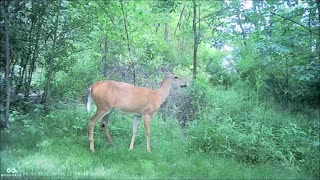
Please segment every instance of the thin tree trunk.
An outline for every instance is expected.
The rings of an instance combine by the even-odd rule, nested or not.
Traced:
[[[103,61],[104,65],[103,72],[104,76],[107,76],[108,72],[108,63],[109,65],[108,61],[109,47],[107,34],[105,38],[104,37],[104,41],[103,44],[104,42],[103,55],[104,53],[103,57]]]
[[[27,41],[28,41],[28,50],[26,54],[24,55],[26,56],[21,62],[22,72],[20,71],[21,72],[17,90],[17,92],[24,92],[25,96],[27,96],[26,91],[27,91],[26,89],[27,85],[26,85],[28,77],[28,64],[31,64],[30,61],[32,55],[34,43],[33,39],[34,35],[34,30],[36,27],[36,26],[38,19],[37,12],[35,12],[35,3],[36,3],[35,1],[31,1],[31,13],[33,14],[34,18],[31,18],[31,26],[29,30]]]
[[[169,40],[169,27],[168,22],[165,22],[165,27],[164,25],[165,29],[165,41],[168,42]]]
[[[318,10],[318,20],[320,23],[320,0],[316,0],[317,2],[316,1],[317,5],[316,6]],[[319,35],[320,37],[320,26],[318,29]]]
[[[126,15],[124,11],[124,7],[123,2],[124,1],[120,0],[120,3],[123,17],[124,25],[126,36],[127,44],[126,42],[127,46],[127,49],[129,53],[131,52],[130,43],[130,41],[128,31]]]
[[[242,21],[240,17],[240,11],[241,10],[237,9],[237,14],[236,15],[238,19],[238,23],[241,30],[241,32],[243,39],[245,39],[245,35],[246,37],[245,32],[243,26]]]
[[[177,24],[176,28],[174,32],[174,36],[176,36],[177,29],[179,28],[180,31],[180,28],[183,15],[186,5],[187,4],[185,4],[182,9],[181,13],[180,14],[179,20]]]
[[[31,61],[31,65],[29,69],[27,80],[24,94],[27,95],[31,94],[30,93],[30,89],[33,73],[35,69],[36,59],[37,61],[39,50],[39,41],[42,27],[41,29],[41,27],[42,21],[40,16],[40,19],[38,23],[36,24],[38,24],[37,28],[37,32],[35,42],[35,47],[34,47]]]
[[[25,86],[25,90],[24,93],[27,97],[30,93],[30,89],[33,73],[35,69],[35,66],[38,54],[39,44],[38,46],[39,42],[38,39],[39,37],[37,36],[36,44],[34,49],[31,61],[31,63],[28,73],[26,80]]]
[[[200,27],[201,20],[200,11],[201,13],[200,8],[201,4],[199,4],[198,7],[198,34],[197,32],[198,35],[197,40],[197,44],[200,44],[201,37],[200,39],[201,35],[200,32],[201,34],[201,25]]]
[[[39,16],[41,19],[41,15],[39,15],[38,11],[38,7],[37,3],[35,6],[35,1],[32,1],[32,13],[34,16],[31,21],[32,21],[32,27],[30,33],[31,37],[28,39],[29,43],[29,52],[28,56],[31,61],[28,70],[26,68],[25,71],[23,80],[24,90],[24,95],[28,97],[30,90],[30,86],[32,78],[32,74],[34,69],[36,57],[35,59],[35,56],[37,52],[38,48],[39,30],[40,32],[39,23]],[[33,29],[35,29],[36,33],[35,37],[36,37],[34,41]],[[31,47],[35,46],[34,47],[34,48]]]
[[[9,76],[10,70],[9,47],[10,47],[9,42],[9,36],[8,17],[8,8],[4,2],[4,4],[3,9],[5,25],[5,52],[6,62],[5,73],[6,91],[6,102],[5,113],[4,126],[7,128],[9,128],[9,120],[10,102],[10,96],[11,98],[10,89],[10,74]]]
[[[136,82],[136,72],[133,60],[131,58],[131,54],[130,41],[128,31],[128,24],[124,10],[123,0],[119,0],[121,6],[121,10],[123,15],[124,26],[125,30],[127,43],[127,47],[129,55],[129,60],[130,58],[133,74],[133,83],[135,86]]]
[[[318,39],[317,37],[316,49],[318,53],[317,52],[318,56],[318,62],[320,59],[320,27],[318,27],[318,36],[317,34]],[[316,6],[318,10],[318,22],[320,22],[320,0],[316,0],[316,4],[317,4]]]
[[[24,87],[25,76],[27,68],[27,67],[30,57],[32,51],[32,47],[31,43],[32,33],[34,25],[33,21],[31,24],[31,26],[27,40],[29,43],[28,47],[28,51],[26,52],[25,57],[21,59],[21,63],[20,64],[21,68],[19,74],[19,79],[17,88],[17,92],[21,92],[25,90],[22,90]]]
[[[158,32],[159,26],[160,28],[160,23],[155,23],[155,34],[159,33]]]
[[[189,10],[188,9],[187,14],[185,18],[185,22],[183,26],[184,30],[186,27],[188,23],[189,25],[189,20],[192,18],[190,18],[192,14],[192,12],[193,11]],[[185,36],[182,36],[181,49],[183,51],[188,48],[188,44],[190,43],[186,42],[187,41]]]
[[[59,19],[61,6],[61,1],[63,0],[59,0],[58,3],[58,10],[54,24],[53,42],[52,46],[48,63],[48,69],[47,80],[45,96],[45,109],[46,113],[48,113],[50,109],[51,105],[51,83],[53,75],[54,60],[55,50],[57,38],[57,32]]]
[[[193,25],[194,39],[194,43],[193,60],[193,78],[196,79],[197,69],[197,57],[198,41],[198,37],[196,23],[196,18],[197,14],[196,10],[197,12],[196,0],[193,0]]]
[[[286,72],[286,93],[285,91],[286,95],[286,107],[288,110],[289,106],[289,73],[288,62],[288,58],[285,58]]]

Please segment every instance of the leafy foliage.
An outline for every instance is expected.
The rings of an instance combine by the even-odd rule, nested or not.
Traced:
[[[203,99],[206,101],[196,102],[204,109],[198,108],[197,116],[188,125],[188,130],[191,140],[191,146],[202,152],[207,152],[211,154],[227,157],[233,157],[243,162],[255,164],[271,162],[278,162],[302,168],[313,174],[317,174],[319,171],[318,163],[320,159],[314,156],[317,152],[319,148],[319,136],[317,129],[319,126],[315,129],[304,128],[304,117],[296,118],[289,114],[277,112],[274,110],[267,108],[268,104],[264,104],[256,107],[254,99],[248,99],[248,94],[238,94],[239,91],[231,90],[225,91],[218,88],[212,89],[201,84],[196,86],[200,92],[196,94],[196,98]],[[204,96],[203,92],[210,94],[210,96]]]

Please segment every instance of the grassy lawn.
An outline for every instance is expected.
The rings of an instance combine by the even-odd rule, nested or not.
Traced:
[[[164,121],[159,117],[155,117],[152,122],[151,131],[151,138],[152,152],[147,154],[144,134],[143,123],[140,121],[135,147],[133,151],[128,151],[129,144],[131,139],[131,122],[130,117],[119,115],[113,116],[110,125],[110,130],[114,140],[114,145],[110,145],[105,138],[103,132],[97,123],[95,130],[95,154],[89,151],[87,132],[87,123],[89,115],[84,112],[80,109],[73,111],[63,110],[59,111],[43,118],[33,119],[32,123],[26,118],[17,119],[12,124],[12,129],[1,131],[1,174],[2,178],[9,176],[36,178],[47,178],[60,179],[64,178],[83,179],[91,178],[130,179],[177,179],[194,178],[225,179],[304,179],[308,177],[293,168],[278,164],[270,164],[250,165],[231,159],[212,154],[203,153],[190,147],[188,139],[183,133],[177,122],[173,120]],[[17,171],[14,173],[8,173],[13,167]]]

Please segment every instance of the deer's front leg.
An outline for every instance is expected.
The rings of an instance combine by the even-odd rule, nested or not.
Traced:
[[[145,114],[144,117],[144,124],[146,137],[147,149],[148,152],[151,152],[150,141],[150,127],[151,115],[147,114]]]
[[[133,150],[135,138],[138,130],[139,118],[138,116],[134,116],[133,121],[133,130],[132,139],[130,145],[129,150]]]

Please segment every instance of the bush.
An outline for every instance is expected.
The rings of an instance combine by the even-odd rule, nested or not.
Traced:
[[[190,121],[188,125],[188,131],[190,135],[191,143],[191,147],[202,152],[211,153],[227,157],[232,157],[241,161],[254,164],[258,163],[279,162],[306,169],[311,173],[318,175],[319,169],[318,163],[320,159],[315,153],[319,155],[319,136],[316,131],[303,129],[297,118],[285,113],[281,113],[269,108],[257,106],[255,99],[251,99],[237,90],[231,90],[225,91],[218,88],[211,89],[196,82],[194,86],[198,87],[189,92],[193,99],[192,103],[197,103],[198,111],[193,121]],[[208,94],[212,95],[209,98]]]
[[[56,81],[54,82],[53,91],[53,95],[57,97],[59,98],[57,99],[64,99],[64,101],[69,101],[73,102],[82,101],[82,97],[83,98],[88,87],[98,80],[105,79],[100,73],[101,71],[97,65],[95,64],[94,60],[86,59],[82,60],[78,60],[78,64],[73,65],[67,72],[58,72],[56,76]]]

